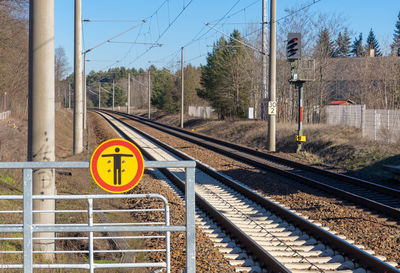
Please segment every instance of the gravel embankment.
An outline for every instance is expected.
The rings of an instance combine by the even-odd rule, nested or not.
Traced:
[[[196,272],[203,273],[218,272],[231,273],[235,272],[234,269],[216,248],[215,249],[208,237],[197,226],[196,231]],[[165,181],[160,180],[153,176],[151,172],[146,171],[140,183],[129,193],[157,193],[166,197],[169,202],[170,207],[171,225],[184,225],[185,221],[184,204],[179,196],[173,190],[166,186]],[[171,272],[175,272],[179,273],[185,268],[186,260],[185,249],[186,251],[186,244],[185,233],[171,233],[171,251],[172,255],[171,262]],[[97,143],[113,138],[119,137],[109,126],[104,120],[97,116],[93,115],[91,121],[97,139]],[[159,248],[152,240],[146,240],[146,247],[151,248]],[[155,255],[148,257],[155,261],[159,261],[161,257]]]

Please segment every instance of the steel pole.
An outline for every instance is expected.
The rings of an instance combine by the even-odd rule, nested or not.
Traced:
[[[127,113],[130,114],[130,73],[128,73],[128,77],[127,90]]]
[[[112,109],[114,112],[114,108],[115,96],[115,82],[113,79],[112,93],[113,91],[112,104]]]
[[[269,74],[269,102],[276,102],[276,0],[271,0],[270,13],[270,43]],[[268,131],[269,139],[269,151],[274,152],[276,151],[276,146],[275,142],[276,136],[276,110],[274,114],[269,115],[269,127]]]
[[[183,128],[184,126],[184,54],[183,50],[184,48],[182,46],[181,51],[181,118],[180,127]]]
[[[83,129],[86,129],[87,127],[87,103],[86,99],[87,95],[86,84],[86,52],[84,53],[83,68],[83,76],[82,74],[83,80]]]
[[[151,107],[151,71],[149,68],[148,73],[148,118],[150,121]]]
[[[299,137],[303,136],[303,98],[303,84],[301,81],[298,85],[299,89],[299,109],[298,128],[298,137],[301,138]],[[302,148],[302,141],[299,139],[298,142],[297,151],[295,152],[300,152]]]
[[[28,120],[28,161],[55,161],[55,111],[54,62],[54,0],[30,0],[29,19],[29,97],[28,101],[29,105]],[[55,188],[55,174],[54,169],[41,169],[33,171],[33,195],[53,195],[56,193]],[[55,213],[33,213],[33,223],[50,225],[55,224]],[[55,200],[35,200],[33,203],[33,210],[55,210]],[[54,239],[47,239],[34,242],[33,249],[43,251],[54,251]],[[54,238],[54,233],[37,233],[36,237]],[[44,255],[49,260],[54,260],[54,255],[49,253]]]
[[[74,83],[75,93],[74,116],[74,154],[80,154],[83,150],[83,112],[82,83],[82,36],[81,13],[81,0],[75,0],[75,28],[74,35],[75,39],[74,50]]]

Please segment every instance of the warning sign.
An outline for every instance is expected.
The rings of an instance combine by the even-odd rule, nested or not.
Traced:
[[[109,192],[116,193],[126,192],[136,186],[142,177],[144,170],[144,160],[142,154],[136,146],[130,142],[122,139],[112,139],[102,143],[102,144],[98,146],[91,157],[90,168],[92,176],[96,183],[103,189]]]

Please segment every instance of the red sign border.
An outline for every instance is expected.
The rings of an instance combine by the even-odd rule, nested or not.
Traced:
[[[114,193],[122,193],[128,191],[136,186],[141,179],[143,175],[144,171],[144,160],[142,155],[139,149],[132,143],[126,140],[122,139],[111,139],[104,142],[98,146],[91,157],[90,168],[92,176],[96,183],[103,189],[109,192]],[[98,160],[102,152],[106,149],[115,145],[124,146],[133,152],[134,156],[137,160],[138,166],[137,172],[134,177],[129,183],[122,186],[113,186],[106,183],[100,176],[98,172],[97,165]]]

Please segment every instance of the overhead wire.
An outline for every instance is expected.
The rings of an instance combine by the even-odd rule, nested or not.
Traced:
[[[154,17],[158,12],[169,0],[164,0],[158,8],[149,16],[144,19],[146,21],[151,21],[152,17]],[[103,68],[100,70],[104,70],[112,67],[116,64],[121,62],[121,60],[125,58],[130,52],[133,47],[133,44],[128,51],[122,59],[120,60],[115,61],[114,63]],[[138,36],[137,35],[136,42],[139,37],[140,33],[142,32],[143,26],[144,25],[141,25]],[[98,20],[96,21],[101,21],[99,20]],[[116,19],[115,21],[117,21]],[[84,34],[83,32],[82,34]]]
[[[179,13],[173,20],[173,21],[169,23],[169,24],[163,32],[159,36],[154,42],[156,43],[160,42],[159,41],[171,27],[181,15],[188,7],[194,0],[190,0],[188,4],[185,5]],[[136,58],[127,65],[130,65],[135,62],[151,50],[155,46],[150,46],[149,48]]]
[[[192,44],[203,39],[203,37],[209,33],[210,31],[210,29],[209,29],[203,34],[199,37],[198,37],[203,31],[206,27],[204,24],[203,26],[197,34],[187,43],[183,46],[184,48],[187,47]],[[218,19],[216,24],[219,23],[226,18],[229,14],[237,5],[241,0],[237,0],[233,5],[222,17]],[[177,54],[180,52],[180,49],[175,50],[175,51],[168,55],[169,56]],[[210,37],[205,37],[208,38]],[[213,25],[215,25],[214,23]],[[213,34],[212,36],[214,36]]]

